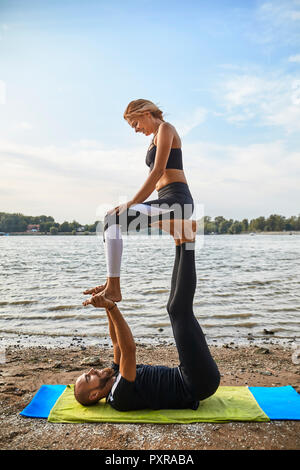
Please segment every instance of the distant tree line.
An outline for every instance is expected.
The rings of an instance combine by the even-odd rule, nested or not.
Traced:
[[[271,214],[268,218],[260,217],[248,221],[246,218],[241,221],[231,219],[227,220],[222,216],[217,216],[212,220],[210,216],[204,216],[204,234],[214,233],[223,234],[236,234],[246,232],[258,232],[262,231],[266,232],[277,231],[300,231],[300,215],[287,218],[281,215]],[[13,214],[0,212],[0,232],[10,233],[13,232],[26,232],[28,225],[39,225],[39,231],[43,233],[48,233],[52,234],[61,233],[76,233],[78,229],[84,232],[95,232],[98,222],[97,220],[92,224],[87,224],[83,225],[74,220],[71,222],[65,221],[60,224],[55,221],[53,217],[44,215],[38,216],[28,216],[18,213]],[[102,230],[102,223],[100,220],[101,228]]]
[[[51,233],[53,234],[61,232],[68,233],[66,232],[75,233],[79,229],[86,232],[95,232],[98,221],[96,221],[92,224],[87,224],[83,225],[76,221],[69,222],[65,221],[61,224],[55,221],[53,217],[44,215],[38,216],[28,216],[18,213],[11,214],[9,213],[0,212],[0,232],[10,233],[13,232],[26,232],[28,225],[39,225],[39,231],[43,233]]]
[[[241,221],[231,219],[227,220],[222,216],[215,217],[212,221],[210,216],[204,216],[204,233],[207,234],[212,233],[225,234],[223,233],[236,234],[246,232],[258,232],[265,231],[263,232],[280,231],[300,231],[300,215],[287,218],[283,216],[275,214],[271,214],[268,218],[262,217],[262,216],[249,221],[246,218]]]

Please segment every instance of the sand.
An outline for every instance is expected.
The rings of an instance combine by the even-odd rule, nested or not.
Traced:
[[[204,423],[181,425],[126,424],[97,423],[77,424],[53,424],[44,419],[24,418],[18,414],[29,402],[42,384],[61,384],[74,383],[77,376],[91,366],[80,363],[87,361],[99,368],[109,366],[112,359],[112,352],[111,348],[77,347],[55,349],[40,347],[15,347],[8,347],[1,357],[0,370],[0,405],[1,411],[0,450],[80,450],[97,449],[120,450],[243,450],[293,450],[300,449],[300,421],[273,421],[266,423],[248,423],[236,422],[220,424]],[[292,385],[300,393],[300,364],[296,364],[292,356],[294,350],[275,345],[261,346],[251,345],[243,347],[228,345],[210,348],[218,364],[221,374],[221,385],[277,386]],[[137,345],[137,362],[143,363],[176,366],[178,362],[176,349],[172,346],[152,346]]]

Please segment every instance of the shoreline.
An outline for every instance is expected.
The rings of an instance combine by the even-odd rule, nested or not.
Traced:
[[[108,334],[99,337],[95,336],[92,340],[86,335],[82,335],[75,332],[67,336],[61,335],[42,335],[38,332],[35,334],[27,332],[21,333],[17,332],[3,335],[0,337],[0,353],[7,348],[15,347],[23,349],[30,348],[65,349],[75,347],[79,347],[83,349],[94,347],[105,348],[110,347],[111,341]],[[296,334],[292,337],[277,337],[275,331],[264,329],[259,334],[255,334],[250,331],[246,336],[242,336],[215,338],[206,332],[205,335],[208,346],[217,348],[222,347],[236,349],[246,347],[258,347],[277,346],[287,350],[293,350],[300,341]],[[161,336],[164,328],[158,328],[157,334],[147,337],[135,337],[136,345],[142,348],[170,347],[174,346],[174,337]]]
[[[284,449],[300,449],[300,421],[272,421],[267,423],[251,422],[211,423],[199,423],[183,425],[124,424],[109,423],[59,424],[49,423],[46,419],[26,418],[18,415],[30,401],[42,384],[64,384],[73,383],[80,374],[91,367],[101,368],[110,366],[113,356],[111,347],[88,347],[81,349],[79,345],[67,348],[28,347],[10,346],[0,356],[0,396],[2,425],[0,431],[0,449],[33,450],[42,449],[69,450],[93,449],[122,450],[206,450],[253,449],[267,450]],[[291,385],[300,393],[300,364],[298,359],[293,356],[293,350],[277,345],[271,344],[263,346],[250,345],[246,346],[209,346],[212,354],[218,365],[221,375],[221,386],[276,386]],[[178,366],[178,355],[174,345],[149,346],[137,344],[137,363],[141,363],[174,367]]]
[[[96,233],[98,232],[90,232],[86,233],[82,232],[77,232],[75,235],[70,232],[59,232],[56,234],[45,233],[35,232],[32,233],[28,232],[11,232],[13,233],[0,234],[0,236],[49,236],[53,237],[60,236],[72,236],[70,237],[79,236],[89,236],[102,235],[102,232]],[[197,232],[197,235],[217,236],[224,235],[228,235],[232,236],[237,235],[300,235],[300,231],[291,230],[289,231],[271,231],[249,232],[243,232],[235,234],[236,233],[205,233]],[[169,234],[161,234],[158,236],[164,236],[169,237]],[[134,235],[138,237],[139,233],[136,233]],[[143,235],[143,231],[141,231],[140,235]],[[132,237],[133,233],[130,233]],[[126,236],[129,234],[123,234]],[[146,229],[143,230],[146,231]]]

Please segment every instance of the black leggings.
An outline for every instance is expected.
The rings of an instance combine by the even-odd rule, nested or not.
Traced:
[[[181,371],[184,382],[193,399],[196,400],[203,400],[214,394],[218,387],[220,382],[220,374],[217,365],[212,357],[204,336],[203,332],[193,312],[193,300],[196,287],[195,243],[184,243],[181,245],[176,245],[176,253],[171,283],[171,290],[167,306],[167,310],[169,314],[180,361],[179,367]]]

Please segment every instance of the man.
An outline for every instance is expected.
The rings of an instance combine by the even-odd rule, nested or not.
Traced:
[[[193,312],[193,300],[196,286],[195,249],[190,249],[193,242],[189,242],[189,250],[186,242],[176,245],[176,253],[171,282],[171,289],[167,307],[178,352],[180,365],[172,368],[164,366],[136,365],[136,349],[134,340],[130,329],[116,304],[100,293],[95,295],[83,303],[83,305],[91,304],[96,307],[106,309],[114,353],[113,367],[100,370],[91,369],[88,373],[81,375],[76,381],[74,391],[76,399],[82,404],[87,406],[95,403],[104,397],[111,406],[120,411],[126,411],[140,409],[174,409],[185,408],[198,409],[199,401],[205,399],[214,394],[220,384],[220,375],[216,364],[211,355],[202,330]]]

